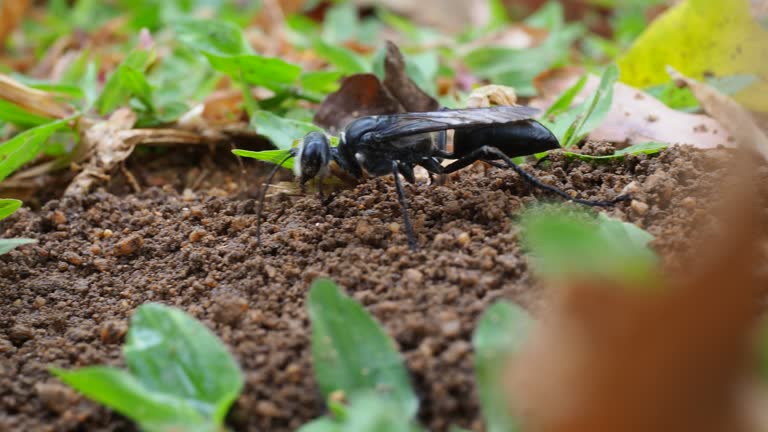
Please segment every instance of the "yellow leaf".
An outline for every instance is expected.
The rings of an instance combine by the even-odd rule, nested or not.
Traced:
[[[739,74],[749,74],[757,78],[753,84],[733,96],[746,107],[755,111],[768,112],[768,32],[752,17],[749,6],[749,0],[685,0],[655,20],[619,62],[623,82],[638,87],[660,84],[670,80],[664,68],[669,65],[690,77],[701,78],[711,73],[719,77]]]

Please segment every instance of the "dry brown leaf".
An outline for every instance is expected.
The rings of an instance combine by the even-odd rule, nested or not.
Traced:
[[[601,125],[589,134],[589,138],[593,140],[632,144],[636,144],[651,141],[673,144],[688,144],[700,148],[715,148],[719,146],[733,146],[734,141],[726,129],[716,120],[706,115],[692,114],[674,110],[647,93],[622,83],[617,83],[614,87],[613,102],[610,111]],[[538,77],[535,81],[540,97],[531,101],[530,105],[546,110],[564,90],[575,84],[579,77],[578,69],[570,68]],[[573,101],[579,104],[598,88],[599,78],[591,75],[583,89]]]
[[[0,74],[0,99],[4,99],[17,105],[34,114],[50,118],[65,118],[74,114],[75,110],[72,106],[57,100],[54,96],[47,92],[31,88],[19,82],[4,74]]]
[[[750,113],[733,99],[704,83],[684,76],[668,65],[667,71],[672,78],[685,84],[689,88],[700,103],[703,109],[727,129],[737,142],[748,144],[752,146],[768,160],[768,138],[762,130],[755,124]]]
[[[386,44],[386,54],[384,64],[385,75],[383,85],[400,103],[407,112],[421,112],[437,110],[440,106],[438,102],[418,87],[416,83],[408,76],[405,70],[405,59],[397,46],[389,40]]]

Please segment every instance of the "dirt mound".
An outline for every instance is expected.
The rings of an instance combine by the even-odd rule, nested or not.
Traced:
[[[255,200],[179,193],[180,187],[152,188],[137,194],[114,195],[102,192],[85,198],[49,201],[40,211],[21,211],[0,224],[2,236],[36,237],[40,243],[0,256],[0,430],[124,430],[130,423],[77,395],[47,373],[48,365],[68,368],[97,364],[121,365],[120,348],[131,312],[144,302],[155,301],[181,307],[213,329],[231,349],[245,371],[246,387],[229,418],[236,430],[290,430],[323,413],[323,402],[313,382],[309,349],[309,324],[303,302],[312,279],[327,275],[364,304],[394,336],[405,356],[422,401],[420,417],[432,430],[446,430],[451,423],[478,428],[479,414],[473,380],[470,338],[479,315],[492,300],[505,296],[534,310],[541,294],[519,245],[515,214],[533,202],[558,199],[532,189],[512,172],[489,168],[457,173],[446,186],[406,186],[420,250],[409,252],[391,180],[377,179],[340,193],[326,209],[313,197],[277,197],[268,201],[263,249],[256,248]],[[654,245],[674,268],[677,255],[687,245],[697,225],[709,221],[705,194],[716,190],[723,180],[718,155],[675,147],[654,158],[642,155],[611,163],[584,163],[554,153],[549,164],[531,171],[545,181],[577,193],[580,198],[610,199],[633,181],[636,203],[624,203],[605,211],[635,223],[657,236]],[[604,150],[598,145],[589,146],[594,153]]]

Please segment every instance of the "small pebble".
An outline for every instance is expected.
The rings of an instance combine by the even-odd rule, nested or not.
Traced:
[[[73,265],[78,266],[82,265],[83,261],[81,257],[77,254],[73,252],[69,251],[68,252],[64,252],[62,255],[62,259],[63,259]]]
[[[413,269],[406,269],[403,274],[403,278],[407,281],[416,284],[421,284],[423,281],[423,274],[419,270]]]
[[[632,200],[630,206],[633,211],[637,214],[642,216],[646,214],[649,208],[648,204],[645,203],[637,200]]]
[[[134,234],[121,240],[114,245],[113,251],[116,256],[125,256],[130,255],[138,251],[144,244],[144,238],[138,235]]]
[[[471,239],[470,235],[466,232],[461,232],[457,238],[458,243],[461,247],[465,247],[470,243]]]
[[[697,202],[695,198],[689,197],[685,197],[681,202],[681,204],[685,207],[689,209],[693,209],[697,206]]]
[[[189,241],[194,243],[199,241],[203,239],[207,232],[204,230],[200,229],[196,229],[189,234]]]
[[[56,210],[50,213],[49,213],[48,217],[49,221],[55,225],[62,225],[66,223],[67,221],[66,215],[61,211],[60,210]]]
[[[279,409],[273,402],[266,400],[262,400],[257,402],[255,411],[259,415],[265,417],[278,417],[282,414]]]

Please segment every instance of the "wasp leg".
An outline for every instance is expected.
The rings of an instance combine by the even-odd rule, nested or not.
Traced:
[[[399,178],[400,173],[397,161],[392,161],[392,173],[394,177],[395,185],[399,203],[400,203],[403,220],[404,225],[410,249],[414,252],[417,248],[417,243],[415,239],[415,236],[408,212],[407,202],[403,188]]]
[[[437,147],[440,152],[447,152],[447,130],[443,130],[438,132],[437,139]],[[443,174],[437,175],[437,185],[444,186],[446,183],[447,176]],[[438,165],[442,160],[441,158],[437,161]]]
[[[517,165],[505,154],[500,150],[496,148],[488,146],[483,146],[471,152],[462,158],[447,166],[444,171],[450,173],[463,168],[478,160],[489,162],[485,159],[502,159],[508,167],[512,169],[526,181],[534,186],[552,193],[559,195],[567,200],[589,206],[611,206],[619,202],[631,199],[629,195],[622,195],[611,200],[586,200],[572,197],[562,190],[556,187],[544,183]]]
[[[412,166],[407,164],[402,163],[398,163],[398,167],[399,171],[409,184],[414,184],[416,180],[415,177],[414,171]]]

